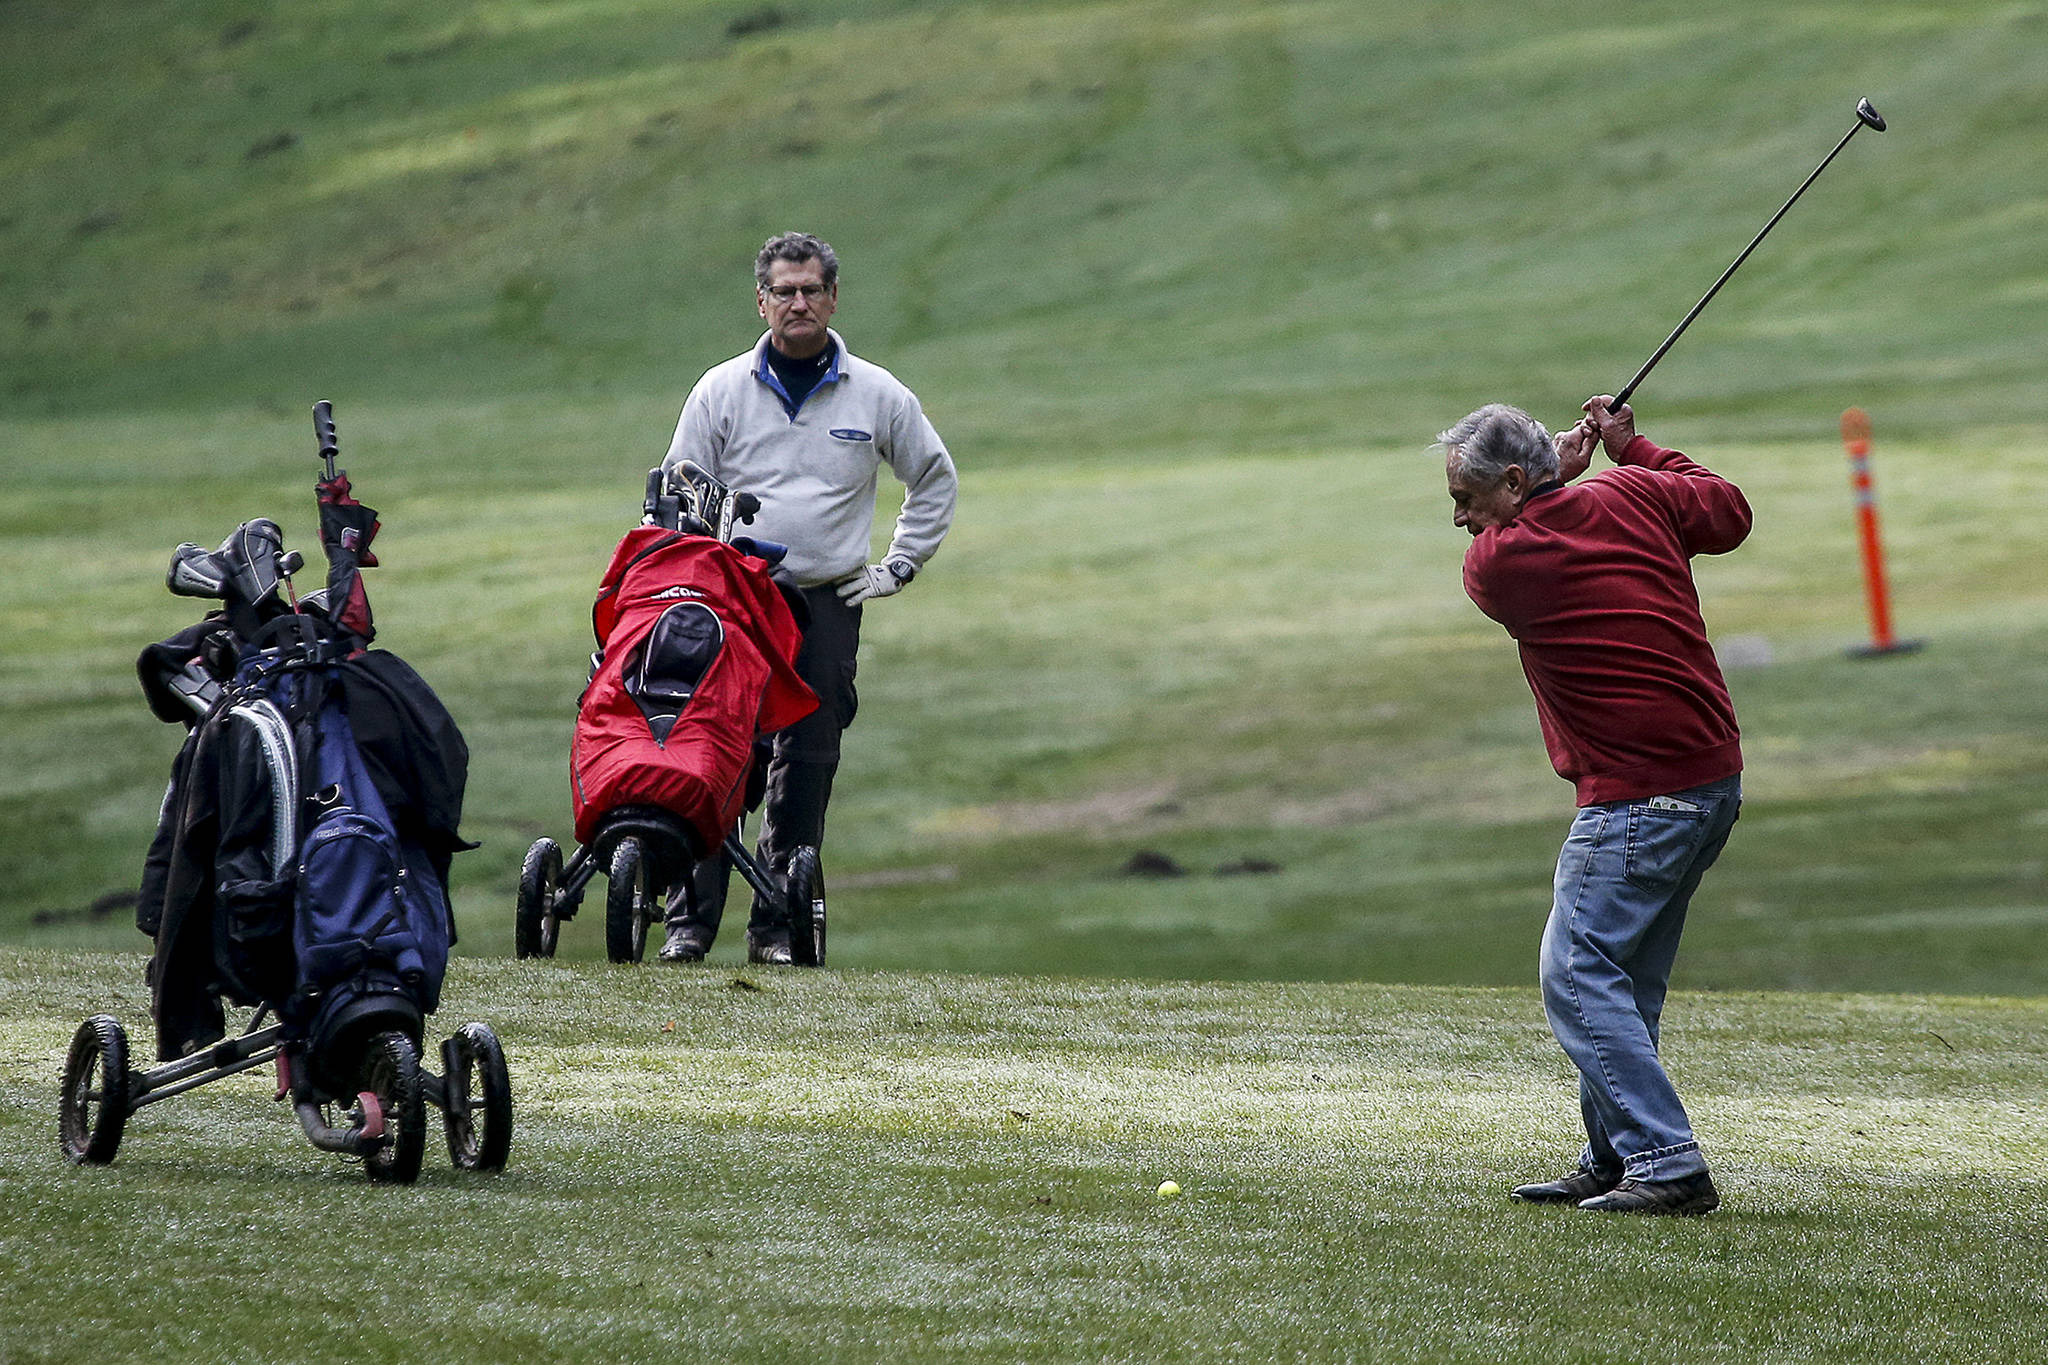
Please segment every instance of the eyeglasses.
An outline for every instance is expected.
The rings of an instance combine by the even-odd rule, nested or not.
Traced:
[[[800,294],[809,302],[815,302],[824,297],[831,291],[828,285],[814,283],[799,285],[778,285],[765,287],[764,292],[777,301],[787,303]]]

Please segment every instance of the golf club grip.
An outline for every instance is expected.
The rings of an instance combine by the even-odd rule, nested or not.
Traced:
[[[327,400],[319,400],[314,404],[313,415],[319,456],[325,464],[327,477],[331,479],[334,475],[334,461],[338,453],[338,437],[332,414],[332,404]]]

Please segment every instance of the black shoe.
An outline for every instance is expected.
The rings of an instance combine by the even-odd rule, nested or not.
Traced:
[[[710,939],[701,929],[683,924],[671,924],[667,930],[666,940],[659,952],[659,961],[671,963],[695,963],[704,960],[710,946]]]
[[[1581,1169],[1553,1181],[1519,1186],[1512,1191],[1513,1198],[1527,1202],[1543,1204],[1580,1204],[1585,1200],[1606,1194],[1623,1182],[1620,1175],[1609,1176]]]
[[[1650,1181],[1627,1178],[1607,1193],[1582,1201],[1578,1207],[1589,1211],[1684,1216],[1704,1215],[1719,1207],[1718,1195],[1707,1171],[1672,1180]]]
[[[792,952],[787,934],[774,934],[758,937],[750,933],[748,937],[748,960],[750,964],[785,966],[794,964]]]

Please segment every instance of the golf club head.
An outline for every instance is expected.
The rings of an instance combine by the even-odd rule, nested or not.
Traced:
[[[204,664],[195,659],[176,672],[165,675],[162,681],[167,691],[188,706],[196,716],[203,717],[210,712],[222,693],[221,680],[211,675]]]
[[[166,587],[175,595],[190,597],[217,599],[224,597],[228,570],[216,555],[188,542],[176,546],[166,577]]]
[[[280,561],[283,553],[281,530],[269,519],[256,519],[240,524],[215,554],[227,566],[229,582],[237,596],[253,607],[260,608],[278,591],[282,577]]]
[[[698,502],[694,487],[667,468],[657,467],[649,472],[643,509],[642,525],[660,527],[693,535],[711,535],[711,530],[697,515]]]
[[[1866,97],[1859,100],[1856,111],[1859,120],[1865,125],[1880,133],[1886,130],[1885,120],[1876,110],[1869,99]]]
[[[685,460],[679,463],[671,472],[670,486],[680,495],[683,514],[692,518],[704,528],[700,533],[720,539],[729,539],[731,511],[729,487],[693,462]]]

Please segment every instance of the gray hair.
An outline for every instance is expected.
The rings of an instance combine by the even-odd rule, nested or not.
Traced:
[[[823,282],[828,288],[836,285],[839,265],[836,253],[830,245],[814,235],[798,232],[788,232],[769,239],[758,253],[755,264],[755,274],[758,287],[768,287],[772,264],[777,260],[795,263],[817,260],[821,265]]]
[[[1497,403],[1480,408],[1437,437],[1436,443],[1467,477],[1488,480],[1499,479],[1510,466],[1520,465],[1534,485],[1556,479],[1561,471],[1552,434],[1519,408]]]

